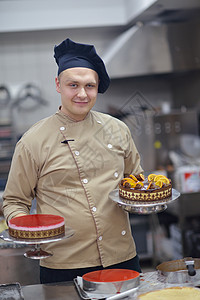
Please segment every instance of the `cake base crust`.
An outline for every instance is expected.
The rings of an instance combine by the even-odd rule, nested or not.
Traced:
[[[145,190],[136,190],[119,186],[119,196],[123,198],[123,202],[130,203],[133,201],[158,201],[166,199],[172,196],[172,187],[170,184],[169,186],[151,191]]]
[[[65,222],[63,217],[55,215],[43,214],[34,214],[32,215],[27,215],[16,217],[12,219],[8,222],[9,233],[11,237],[22,239],[45,239],[54,237],[65,233]]]
[[[62,234],[65,233],[65,227],[63,224],[63,226],[56,228],[48,230],[44,230],[30,231],[20,230],[9,228],[9,233],[12,237],[16,238],[25,239],[44,239],[54,237]]]
[[[200,299],[200,290],[196,288],[192,287],[170,287],[172,288],[167,288],[165,289],[148,292],[144,294],[138,296],[138,300],[161,300],[159,299],[166,300],[170,300],[168,299],[175,300],[179,299],[184,300],[195,300]]]

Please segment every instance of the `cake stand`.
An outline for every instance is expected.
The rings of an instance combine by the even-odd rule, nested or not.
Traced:
[[[69,238],[74,235],[74,230],[73,230],[69,227],[65,227],[65,233],[62,234],[54,237],[42,239],[20,239],[12,237],[9,234],[9,230],[7,229],[2,232],[1,231],[0,238],[4,240],[4,241],[11,242],[18,244],[23,244],[29,246],[33,246],[34,248],[27,251],[24,254],[25,257],[33,259],[41,259],[49,257],[53,255],[52,253],[48,252],[45,251],[41,249],[41,245],[44,244],[52,242],[56,242],[65,239]]]
[[[130,213],[140,214],[144,214],[148,215],[149,214],[156,213],[164,211],[167,207],[167,205],[174,201],[180,197],[180,193],[176,190],[172,188],[172,193],[171,197],[161,200],[155,200],[150,202],[148,201],[129,201],[128,199],[126,204],[126,200],[119,196],[119,191],[120,190],[116,189],[109,194],[109,198],[120,206],[126,211]]]

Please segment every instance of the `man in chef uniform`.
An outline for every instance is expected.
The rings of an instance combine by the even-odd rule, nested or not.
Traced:
[[[55,79],[56,89],[61,97],[61,105],[55,114],[38,122],[29,129],[18,142],[14,153],[9,175],[3,198],[4,215],[7,221],[14,217],[30,213],[33,198],[37,199],[37,213],[59,215],[64,217],[66,225],[75,231],[73,236],[59,241],[42,245],[43,250],[52,252],[53,256],[40,260],[40,275],[41,283],[68,281],[89,272],[106,268],[124,268],[131,269],[141,272],[135,244],[131,232],[128,213],[109,198],[109,193],[116,189],[121,179],[128,174],[138,174],[143,171],[140,165],[140,157],[133,141],[128,127],[121,121],[108,115],[91,110],[95,103],[98,93],[104,93],[108,88],[110,80],[102,60],[98,55],[93,45],[81,44],[67,39],[54,48],[54,55],[58,68],[58,75]]]

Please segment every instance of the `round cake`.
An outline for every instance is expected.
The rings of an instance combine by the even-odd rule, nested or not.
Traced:
[[[186,300],[195,300],[200,299],[200,291],[198,288],[190,287],[170,287],[172,288],[167,288],[160,290],[153,291],[149,292],[139,295],[137,299],[140,300],[170,300],[179,300],[177,299]]]
[[[132,175],[132,174],[127,177],[121,180],[120,184],[119,185],[119,196],[126,200],[125,202],[127,203],[131,203],[133,201],[158,201],[163,200],[169,198],[172,194],[172,187],[171,180],[167,178],[167,177],[163,175],[151,174],[146,178],[143,174],[136,175]]]
[[[65,233],[65,222],[63,217],[55,215],[45,214],[34,214],[32,215],[27,215],[16,217],[12,219],[8,222],[9,233],[12,237],[16,238],[27,239],[41,239],[48,238],[57,236]]]
[[[105,270],[100,270],[87,273],[82,276],[83,284],[83,290],[87,291],[91,291],[92,293],[103,294],[107,293],[110,294],[116,294],[124,292],[130,289],[136,288],[139,286],[140,280],[140,274],[139,272],[127,269],[103,269]]]

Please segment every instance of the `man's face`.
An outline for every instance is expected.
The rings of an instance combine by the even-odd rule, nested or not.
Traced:
[[[71,118],[77,121],[83,120],[94,105],[97,97],[99,80],[98,75],[94,70],[80,67],[72,68],[63,71],[60,76],[55,78],[57,92],[61,94],[61,100],[62,106],[60,110]]]

